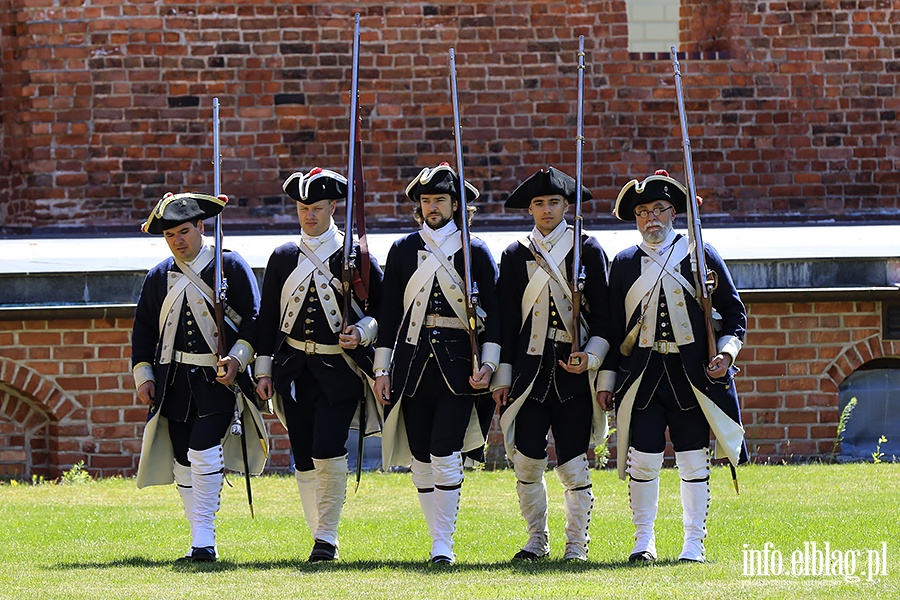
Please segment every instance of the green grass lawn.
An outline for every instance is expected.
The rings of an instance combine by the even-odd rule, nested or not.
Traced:
[[[560,562],[564,543],[562,490],[554,474],[549,473],[552,558],[536,564],[512,564],[509,559],[525,540],[524,523],[519,516],[513,471],[469,472],[463,489],[456,548],[459,563],[446,569],[426,566],[430,544],[409,474],[365,474],[358,493],[349,491],[341,527],[341,562],[313,565],[304,562],[311,546],[293,477],[273,476],[253,479],[255,518],[251,521],[241,478],[231,477],[234,488],[225,487],[218,523],[219,563],[176,567],[172,561],[186,551],[191,541],[174,487],[136,490],[133,480],[112,479],[71,485],[0,485],[0,597],[21,600],[36,598],[460,598],[900,598],[900,464],[874,464],[741,467],[741,496],[735,496],[726,467],[713,469],[713,502],[706,547],[710,564],[695,565],[675,563],[681,544],[681,520],[677,473],[669,468],[663,472],[657,534],[660,559],[653,567],[633,567],[625,561],[633,543],[627,489],[611,470],[593,472],[595,498],[590,559],[585,565]],[[859,581],[839,575],[791,574],[793,552],[802,558],[805,543],[815,542],[820,552],[828,542],[833,566],[839,552],[844,574],[858,550],[854,572]],[[753,570],[759,573],[761,556],[774,569],[780,552],[784,572],[779,576],[748,573],[750,550],[755,550]],[[876,576],[869,575],[868,550],[888,559]]]

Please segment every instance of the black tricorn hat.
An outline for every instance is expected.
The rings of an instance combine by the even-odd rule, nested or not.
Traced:
[[[408,185],[405,192],[409,199],[417,202],[422,194],[448,194],[455,199],[459,200],[459,178],[456,173],[446,161],[435,167],[425,167],[419,173]],[[467,200],[473,200],[479,198],[480,191],[466,180]]]
[[[681,214],[687,211],[687,191],[683,185],[669,176],[668,172],[664,170],[657,170],[654,175],[648,177],[641,182],[633,179],[623,187],[618,196],[613,212],[616,217],[623,221],[635,221],[634,208],[639,205],[661,200],[667,201],[673,205],[676,214]]]
[[[322,200],[335,200],[347,198],[347,189],[348,183],[345,177],[333,171],[316,167],[307,174],[300,172],[293,173],[283,184],[283,189],[292,199],[305,205],[309,205]]]
[[[146,233],[159,235],[168,229],[176,227],[182,223],[208,219],[221,213],[227,201],[205,194],[191,192],[164,196],[157,204],[146,221],[141,226],[141,230]]]
[[[572,203],[576,200],[577,183],[575,179],[567,174],[549,165],[546,170],[539,170],[520,184],[510,195],[505,202],[505,207],[515,209],[527,209],[530,205],[533,198],[540,196],[559,195],[565,198],[568,202]],[[586,187],[582,186],[582,201],[590,200],[592,196],[590,192]]]

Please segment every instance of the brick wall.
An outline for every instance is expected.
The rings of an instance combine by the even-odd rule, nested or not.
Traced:
[[[146,408],[136,404],[129,360],[131,319],[127,314],[89,318],[16,320],[0,321],[0,475],[40,475],[55,477],[81,460],[96,475],[133,474],[136,468]],[[756,461],[826,458],[831,454],[839,414],[837,386],[864,362],[884,356],[900,356],[900,342],[881,342],[880,302],[816,302],[812,303],[749,303],[749,336],[739,361],[743,371],[736,382],[742,401],[749,450]],[[273,449],[268,468],[281,471],[289,466],[289,444],[283,428],[273,417],[267,420]],[[499,436],[493,435],[491,458],[502,461]]]
[[[819,302],[748,305],[748,342],[740,357],[744,373],[737,385],[741,395],[748,447],[757,460],[803,459],[829,456],[833,450],[839,416],[838,386],[861,365],[874,359],[900,355],[900,342],[881,340],[881,302]]]
[[[228,219],[247,228],[293,223],[279,184],[293,170],[320,164],[341,169],[346,165],[352,14],[362,12],[360,83],[369,212],[382,226],[408,219],[400,191],[421,166],[454,156],[448,76],[448,49],[456,47],[468,177],[485,190],[484,212],[497,218],[504,195],[534,170],[548,164],[574,169],[577,35],[585,34],[588,66],[585,95],[585,182],[598,200],[585,205],[589,220],[607,220],[616,192],[630,178],[643,176],[662,165],[678,173],[682,156],[668,55],[630,55],[625,1],[422,2],[390,1],[285,3],[279,0],[241,0],[229,3],[183,2],[60,3],[53,0],[0,0],[0,25],[3,71],[0,188],[0,226],[11,232],[39,229],[136,226],[162,192],[187,188],[212,191],[211,105],[214,95],[222,102],[223,189],[234,198]],[[899,7],[897,0],[823,0],[799,3],[681,1],[682,48],[699,53],[683,60],[697,183],[707,218],[821,217],[862,215],[895,218],[899,193],[897,108]]]

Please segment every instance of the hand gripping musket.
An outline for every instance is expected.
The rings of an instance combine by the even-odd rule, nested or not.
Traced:
[[[709,362],[718,354],[717,341],[713,318],[712,295],[717,286],[717,274],[708,268],[702,236],[701,224],[691,157],[691,149],[688,131],[681,73],[675,46],[671,46],[671,51],[683,149],[684,168],[687,191],[687,219],[690,260],[699,303],[703,311]],[[734,466],[730,464],[735,491],[739,494],[739,489]]]
[[[578,80],[577,128],[576,137],[576,183],[572,280],[573,316],[572,355],[581,351],[581,341],[580,314],[582,295],[585,282],[585,273],[582,256],[583,244],[582,240],[583,222],[582,202],[583,160],[583,147],[584,143],[583,128],[583,106],[585,58],[584,47],[584,35],[579,37],[578,64]],[[579,364],[579,359],[570,357],[569,362],[573,365]]]
[[[480,369],[480,351],[477,336],[477,320],[476,311],[478,290],[472,276],[472,263],[465,181],[457,82],[456,73],[455,53],[452,47],[449,52],[450,66],[452,103],[454,116],[454,128],[459,184],[459,211],[461,216],[460,223],[464,269],[465,307],[470,341],[473,376],[477,375]]]
[[[356,13],[353,46],[349,152],[348,179],[344,244],[343,249],[342,279],[343,312],[341,328],[342,334],[350,322],[352,311],[352,295],[355,288],[360,299],[365,303],[368,297],[369,271],[369,257],[366,241],[364,203],[365,187],[363,177],[360,151],[361,141],[360,133],[361,119],[359,103],[358,80],[360,28],[360,14]],[[364,395],[359,404],[359,434],[357,452],[356,477],[356,492],[360,484],[366,421],[366,401]],[[360,273],[356,273],[353,240],[354,208],[356,225],[359,234],[361,261]]]
[[[215,227],[215,291],[214,306],[217,328],[217,352],[220,359],[227,355],[224,309],[227,297],[228,284],[224,274],[223,251],[223,236],[222,217],[221,212],[216,216]],[[235,405],[234,422],[231,429],[231,435],[240,435],[248,502],[252,518],[255,518],[252,500],[249,465],[246,442],[246,436],[241,419],[240,402],[237,397],[239,391],[233,386],[235,394]],[[213,153],[214,175],[214,194],[217,198],[221,193],[221,164],[219,102],[218,98],[213,98]],[[218,367],[217,374],[220,378],[226,374],[224,367]]]

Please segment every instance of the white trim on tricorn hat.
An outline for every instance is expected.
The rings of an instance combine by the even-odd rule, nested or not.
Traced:
[[[417,202],[422,194],[449,194],[455,199],[459,199],[458,186],[459,178],[448,162],[443,162],[435,167],[425,167],[419,173],[408,185],[405,190],[406,196],[411,200]],[[466,180],[465,185],[468,192],[467,200],[477,199],[480,195],[479,190]]]
[[[141,231],[151,234],[160,235],[166,230],[187,222],[194,222],[198,220],[205,220],[221,213],[227,202],[216,197],[201,193],[190,192],[164,196],[160,199],[148,218],[141,226]]]
[[[642,181],[631,180],[623,187],[618,196],[612,213],[621,221],[635,221],[634,207],[639,205],[661,200],[667,201],[674,206],[676,214],[681,214],[687,211],[687,192],[684,186],[670,176],[666,170],[659,170],[653,175],[648,177]]]
[[[539,170],[525,180],[509,195],[504,204],[505,208],[520,209],[528,209],[533,198],[541,196],[560,195],[570,203],[575,202],[577,186],[576,179],[551,165],[545,170]],[[592,200],[592,195],[586,187],[582,186],[582,201]]]
[[[307,174],[296,172],[287,178],[283,185],[283,190],[295,201],[308,205],[323,200],[339,200],[347,197],[348,180],[339,173],[326,169],[315,167]]]

